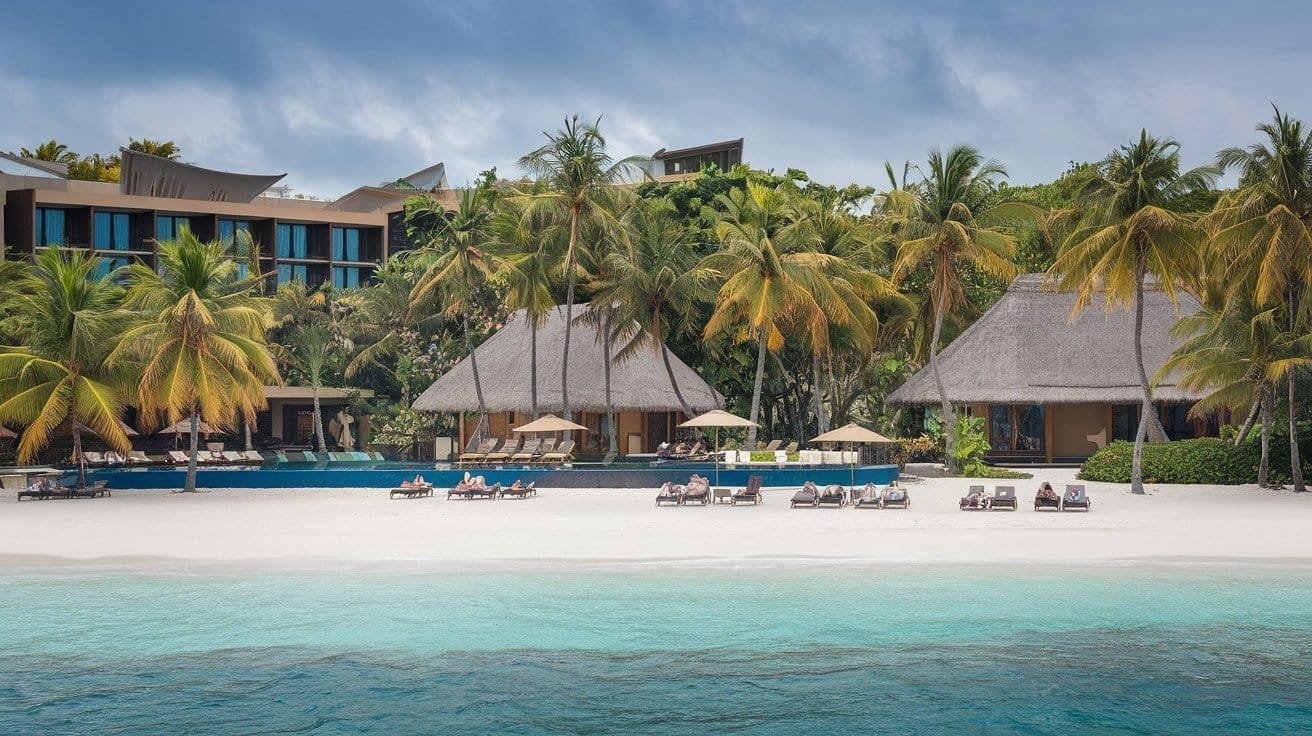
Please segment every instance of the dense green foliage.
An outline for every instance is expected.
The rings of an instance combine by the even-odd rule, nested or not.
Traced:
[[[1256,483],[1260,449],[1256,441],[1247,441],[1237,445],[1218,438],[1199,438],[1165,443],[1147,443],[1143,450],[1143,471],[1145,483],[1219,484],[1226,485]],[[1126,483],[1130,481],[1133,448],[1132,442],[1116,441],[1108,445],[1086,461],[1078,474],[1081,479],[1097,482]],[[1287,467],[1289,456],[1284,441],[1274,441],[1273,446],[1273,468]],[[1288,479],[1288,471],[1274,473],[1272,479],[1279,482]]]

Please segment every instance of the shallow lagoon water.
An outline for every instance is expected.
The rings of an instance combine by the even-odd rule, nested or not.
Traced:
[[[473,572],[384,572],[344,571],[180,574],[91,571],[19,573],[0,578],[0,681],[0,733],[316,733],[498,733],[565,734],[962,732],[1083,733],[1174,732],[1259,733],[1312,731],[1312,571],[1277,568],[939,568],[892,565],[886,567],[693,569],[675,567]]]

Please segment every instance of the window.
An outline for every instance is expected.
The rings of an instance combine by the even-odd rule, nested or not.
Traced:
[[[94,219],[94,248],[102,250],[131,250],[130,237],[130,217],[129,213],[111,212],[96,212]]]
[[[1041,405],[992,405],[990,409],[989,432],[991,449],[996,452],[1035,453],[1044,451],[1046,426],[1045,417],[1045,408]]]
[[[288,283],[294,280],[298,280],[304,282],[308,282],[308,267],[305,265],[283,264],[279,264],[278,269],[278,284]]]
[[[1134,441],[1137,433],[1140,413],[1140,407],[1136,404],[1128,405],[1113,405],[1112,410],[1112,440]]]
[[[226,240],[234,237],[237,231],[250,232],[250,222],[245,220],[220,219],[218,222],[218,233],[220,240]]]
[[[157,242],[171,241],[179,238],[184,230],[189,230],[190,226],[189,217],[165,215],[156,215],[156,233],[155,238]]]
[[[355,267],[335,267],[332,269],[333,275],[333,286],[338,289],[349,288],[355,288],[360,286],[360,273],[362,269]]]
[[[96,278],[103,278],[109,274],[113,270],[124,267],[130,264],[130,260],[126,258],[115,257],[109,258],[100,258],[97,263],[96,268]]]
[[[1189,406],[1180,404],[1159,405],[1159,415],[1167,435],[1172,440],[1192,439],[1195,435],[1195,428],[1193,423],[1188,417]]]
[[[308,227],[303,224],[285,224],[279,223],[277,227],[276,236],[276,253],[279,258],[307,258]]]
[[[36,208],[36,234],[35,243],[36,247],[49,246],[59,246],[67,244],[65,224],[66,224],[66,214],[64,210],[51,208]]]
[[[339,261],[360,261],[360,254],[361,230],[357,228],[332,228],[332,260]]]

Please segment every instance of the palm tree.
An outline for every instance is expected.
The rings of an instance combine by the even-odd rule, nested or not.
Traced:
[[[927,171],[914,191],[910,220],[904,225],[893,268],[893,281],[898,284],[922,268],[929,271],[929,298],[933,313],[933,327],[929,348],[930,364],[939,396],[947,444],[946,461],[950,472],[955,472],[953,410],[942,380],[938,358],[939,343],[945,316],[967,305],[963,274],[971,269],[1002,279],[1014,279],[1015,237],[1003,227],[1008,219],[1035,217],[1034,208],[1016,203],[996,203],[996,180],[1007,176],[1004,166],[993,160],[986,160],[976,148],[960,144],[943,153],[937,149],[930,149]],[[899,190],[899,201],[910,190]]]
[[[662,200],[639,200],[625,213],[624,222],[630,233],[625,247],[614,250],[609,256],[604,276],[594,283],[594,302],[613,305],[612,320],[615,324],[636,326],[638,332],[618,357],[622,359],[638,346],[647,344],[660,353],[671,387],[686,417],[692,418],[693,412],[678,386],[669,357],[667,339],[690,326],[696,317],[697,305],[712,298],[714,272],[700,263],[695,233],[682,223],[672,205]]]
[[[140,315],[139,323],[127,331],[121,344],[109,357],[112,364],[135,358],[142,362],[137,401],[145,422],[152,423],[163,417],[169,424],[190,418],[190,450],[184,491],[194,492],[200,420],[221,427],[232,426],[239,414],[249,422],[265,404],[264,386],[280,381],[264,333],[270,322],[268,300],[255,295],[259,275],[235,278],[237,267],[221,242],[203,243],[187,230],[176,240],[158,244],[158,271],[140,264],[129,267],[130,290],[126,304]]]
[[[715,229],[723,248],[705,259],[702,264],[723,279],[716,298],[715,309],[704,330],[704,339],[735,330],[759,342],[751,411],[752,422],[759,418],[766,353],[778,353],[785,343],[784,329],[798,329],[811,337],[813,350],[824,345],[831,324],[871,324],[875,316],[866,304],[857,305],[850,297],[861,274],[840,258],[815,251],[815,239],[786,192],[749,182],[746,190],[736,189],[717,198],[725,213]],[[756,434],[754,426],[748,433],[748,446],[754,447]]]
[[[327,324],[312,322],[294,326],[283,340],[287,366],[311,387],[312,396],[315,448],[320,452],[327,452],[327,447],[323,431],[323,424],[320,400],[320,392],[332,355],[333,335]]]
[[[1075,209],[1067,215],[1077,224],[1062,244],[1050,272],[1064,288],[1074,289],[1078,294],[1072,315],[1078,314],[1100,289],[1105,290],[1107,310],[1130,302],[1135,315],[1134,359],[1140,382],[1142,406],[1133,459],[1132,492],[1143,494],[1141,466],[1142,444],[1146,435],[1161,441],[1167,439],[1156,413],[1142,352],[1143,296],[1146,277],[1151,274],[1170,299],[1176,302],[1178,285],[1201,271],[1199,252],[1201,233],[1194,218],[1180,212],[1188,208],[1199,193],[1207,191],[1220,172],[1212,166],[1181,172],[1179,146],[1174,140],[1155,138],[1143,129],[1137,141],[1114,150],[1102,161],[1079,172]]]
[[[1312,159],[1312,133],[1305,130],[1302,122],[1281,113],[1276,107],[1273,120],[1256,127],[1268,140],[1243,148],[1228,148],[1217,154],[1219,167],[1240,169],[1239,189],[1223,197],[1208,220],[1214,257],[1230,265],[1236,287],[1251,284],[1256,302],[1262,306],[1279,305],[1284,326],[1293,336],[1307,331],[1310,307],[1304,293],[1312,279]],[[1297,440],[1295,396],[1295,370],[1291,369],[1285,377],[1288,406],[1292,480],[1296,492],[1306,491],[1301,469]]]
[[[108,364],[109,354],[128,326],[129,315],[120,308],[122,289],[116,285],[117,272],[98,279],[99,259],[77,251],[67,252],[51,249],[38,254],[33,267],[25,270],[15,285],[18,295],[11,297],[10,310],[28,326],[23,345],[0,350],[0,424],[25,427],[18,448],[18,462],[31,463],[57,431],[72,427],[74,457],[78,460],[80,485],[85,485],[85,466],[82,459],[81,427],[89,427],[114,449],[125,454],[132,448],[121,420],[129,384],[129,370]]]
[[[530,393],[532,417],[536,420],[539,416],[537,377],[537,333],[546,317],[556,305],[552,290],[552,265],[557,256],[555,245],[557,230],[548,213],[536,212],[520,203],[505,202],[494,217],[492,228],[501,256],[500,276],[507,285],[506,306],[513,310],[523,309],[530,329]]]
[[[70,164],[78,161],[78,155],[68,149],[68,146],[53,139],[37,146],[35,150],[24,148],[20,149],[20,156],[57,163]]]
[[[494,203],[494,191],[487,187],[481,186],[463,190],[457,210],[447,213],[434,199],[427,197],[413,197],[406,202],[406,220],[411,232],[423,238],[421,246],[434,251],[436,256],[419,279],[411,293],[412,301],[425,300],[439,288],[448,313],[458,313],[461,317],[465,348],[469,355],[479,412],[479,427],[484,426],[487,419],[487,410],[472,338],[471,313],[476,292],[497,269],[498,261],[491,248],[490,225]]]
[[[547,185],[549,192],[527,196],[529,202],[545,204],[567,214],[568,226],[568,243],[563,261],[563,271],[567,282],[564,342],[562,360],[562,414],[567,421],[572,419],[568,392],[569,352],[581,230],[589,223],[603,233],[613,233],[619,229],[613,202],[626,194],[615,185],[644,172],[640,165],[647,158],[635,156],[615,162],[606,151],[606,142],[599,128],[601,118],[591,124],[582,121],[576,115],[566,119],[563,128],[555,133],[544,133],[548,142],[520,159],[519,163],[524,169]]]
[[[151,139],[131,140],[127,149],[171,160],[176,160],[180,157],[181,149],[174,141],[159,141]]]

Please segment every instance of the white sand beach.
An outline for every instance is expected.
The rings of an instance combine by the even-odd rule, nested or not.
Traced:
[[[1033,512],[1033,490],[1041,479],[1060,484],[1073,480],[1074,470],[1040,471],[1034,480],[1015,481],[1022,506],[1017,512],[962,512],[956,507],[969,479],[933,479],[908,484],[913,504],[909,510],[789,509],[790,490],[766,490],[762,506],[654,507],[655,490],[547,489],[527,500],[449,501],[443,497],[391,501],[383,490],[224,490],[182,495],[158,491],[120,491],[106,499],[15,503],[13,490],[0,495],[0,562],[7,566],[83,564],[179,564],[201,566],[425,565],[455,567],[622,563],[765,564],[823,562],[957,564],[1116,564],[1130,562],[1197,563],[1238,562],[1312,566],[1312,496],[1247,487],[1153,486],[1147,496],[1132,496],[1125,486],[1089,483],[1092,512]]]

